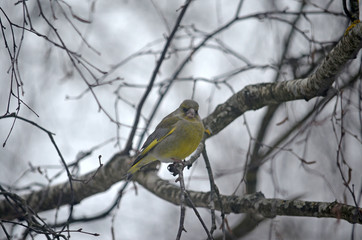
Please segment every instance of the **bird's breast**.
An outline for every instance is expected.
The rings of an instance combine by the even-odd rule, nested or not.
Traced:
[[[172,162],[176,160],[183,160],[193,152],[195,151],[199,144],[202,138],[204,132],[204,128],[202,122],[198,121],[194,121],[182,120],[177,123],[175,131],[161,142],[155,148],[152,152],[152,155],[158,159],[163,162]]]

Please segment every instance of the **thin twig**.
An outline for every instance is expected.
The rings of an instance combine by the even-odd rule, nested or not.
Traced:
[[[178,177],[176,181],[179,181],[180,185],[180,190],[181,188],[180,195],[180,208],[181,210],[180,215],[180,219],[179,228],[177,233],[176,240],[180,240],[182,232],[184,231],[186,232],[185,227],[184,229],[185,211],[186,211],[185,204],[185,193],[186,193],[184,181],[183,172],[183,164],[176,164],[176,166],[175,166],[178,172]]]
[[[128,138],[128,140],[125,146],[125,151],[128,152],[131,150],[134,136],[135,136],[137,128],[140,118],[143,106],[147,98],[153,87],[153,85],[162,64],[166,56],[166,54],[173,39],[179,27],[185,13],[192,0],[187,0],[186,3],[180,8],[182,9],[177,19],[173,29],[171,33],[166,42],[162,52],[158,60],[153,72],[146,90],[143,95],[137,108],[135,119],[133,125],[133,127]]]
[[[199,220],[203,227],[207,235],[209,240],[213,240],[214,239],[212,235],[208,229],[205,223],[201,217],[201,216],[196,208],[196,207],[192,201],[190,196],[187,191],[185,191],[185,195],[187,199],[188,203],[192,208],[195,214]]]
[[[222,209],[222,204],[220,200],[220,197],[216,192],[217,187],[215,183],[213,175],[211,166],[206,150],[206,148],[204,148],[204,150],[202,152],[209,178],[210,186],[210,208],[212,225],[210,231],[211,235],[216,230],[215,204],[214,200],[215,194],[217,195],[221,208]],[[225,240],[226,234],[225,236],[224,214],[223,209],[222,211],[221,209],[222,224],[222,230],[224,238]]]
[[[72,176],[70,172],[67,164],[63,156],[62,155],[60,150],[55,141],[53,137],[55,134],[42,127],[36,123],[25,118],[18,116],[14,113],[12,113],[12,114],[0,117],[0,119],[3,118],[7,118],[11,117],[22,120],[40,129],[46,133],[50,139],[50,140],[55,148],[67,173],[68,181],[70,186],[71,196],[70,203],[70,208],[68,220],[70,220],[73,212],[74,198],[73,184],[72,180]]]
[[[180,182],[180,205],[181,209],[180,220],[179,228],[176,240],[179,240],[183,231],[186,231],[184,227],[185,211],[185,197],[187,200],[187,202],[189,206],[191,206],[194,211],[195,214],[199,220],[203,227],[207,235],[209,240],[213,239],[212,234],[208,229],[205,223],[201,217],[194,204],[192,201],[190,196],[186,190],[184,182],[183,171],[184,167],[186,166],[183,161],[182,163],[174,163],[169,166],[169,169],[173,174],[174,175],[178,174],[178,178],[175,180]]]

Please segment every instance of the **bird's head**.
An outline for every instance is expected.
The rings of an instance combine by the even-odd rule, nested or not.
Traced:
[[[198,112],[199,108],[199,106],[197,102],[192,100],[184,100],[181,104],[179,108],[182,112],[185,117],[189,119],[192,119],[199,118]]]

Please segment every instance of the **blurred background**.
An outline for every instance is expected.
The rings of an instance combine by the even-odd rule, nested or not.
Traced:
[[[73,175],[80,175],[94,170],[99,166],[98,155],[105,164],[115,153],[122,150],[128,138],[141,97],[145,92],[160,55],[185,2],[164,0],[120,1],[43,1],[1,1],[0,68],[0,116],[15,113],[56,134],[54,138],[67,163],[78,162],[72,168]],[[144,106],[136,137],[133,142],[134,154],[161,119],[176,108],[184,99],[193,98],[200,104],[200,116],[204,118],[234,94],[247,85],[265,82],[285,81],[309,76],[334,45],[341,39],[350,21],[343,12],[342,1],[245,1],[199,0],[191,3],[172,42]],[[359,54],[343,71],[333,86],[340,90],[332,99],[316,98],[309,101],[299,100],[247,112],[219,133],[206,141],[206,147],[220,193],[241,195],[261,191],[267,198],[298,199],[312,201],[340,202],[354,205],[354,200],[345,183],[355,191],[355,200],[360,201],[362,180],[361,83],[360,79],[361,55]],[[0,141],[5,146],[0,149],[0,184],[20,194],[65,181],[67,177],[56,150],[45,132],[26,122],[9,118],[0,118]],[[73,223],[70,228],[99,234],[102,239],[175,239],[178,227],[180,208],[157,197],[137,185],[128,187],[118,207],[107,216],[96,221]],[[264,220],[249,230],[243,225],[248,217],[244,214],[231,214],[226,217],[235,239],[352,239],[362,235],[362,227],[342,220],[279,216]],[[90,217],[108,208],[113,202],[122,184],[118,183],[106,192],[95,195],[74,206],[75,217]],[[190,170],[185,170],[187,189],[209,191],[208,174],[201,156]],[[206,234],[191,209],[187,209],[185,227],[182,239],[206,239]],[[66,220],[69,208],[63,207],[59,209],[40,213],[49,224]],[[8,224],[7,229],[20,239],[23,227]],[[159,176],[172,182],[174,178],[162,164]],[[211,226],[210,210],[198,209],[207,225]],[[82,233],[72,233],[73,239],[92,239],[97,237]],[[217,213],[217,228],[221,223],[220,213]],[[44,236],[34,234],[35,239],[44,239]],[[6,239],[4,232],[0,231],[0,239]],[[90,155],[77,162],[89,150]],[[218,237],[222,231],[218,228],[214,237]]]

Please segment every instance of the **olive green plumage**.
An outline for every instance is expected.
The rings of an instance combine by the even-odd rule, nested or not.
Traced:
[[[128,176],[129,178],[142,167],[159,159],[162,162],[174,162],[181,161],[194,152],[203,137],[204,127],[198,113],[199,106],[197,102],[192,100],[184,100],[178,108],[163,119],[157,126],[155,130],[147,139],[142,147],[140,152],[134,161],[132,166],[128,171]]]

